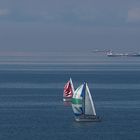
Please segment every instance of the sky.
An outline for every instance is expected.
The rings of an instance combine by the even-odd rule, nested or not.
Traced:
[[[128,51],[140,51],[140,0],[0,0],[0,52],[13,52],[59,52],[72,52],[91,51],[95,49],[108,49]]]

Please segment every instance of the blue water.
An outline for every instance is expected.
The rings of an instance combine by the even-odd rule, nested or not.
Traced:
[[[72,140],[136,140],[140,140],[140,62],[140,58],[129,58],[129,60],[118,58],[114,58],[96,59],[92,61],[91,57],[84,63],[66,60],[65,63],[55,63],[53,62],[49,63],[45,61],[44,63],[30,61],[30,64],[27,60],[15,62],[15,59],[11,60],[3,58],[0,63],[0,140]],[[79,123],[74,121],[74,116],[70,104],[64,104],[62,100],[63,86],[70,77],[72,77],[75,88],[84,81],[88,82],[95,105],[97,114],[102,117],[102,122],[92,122]]]

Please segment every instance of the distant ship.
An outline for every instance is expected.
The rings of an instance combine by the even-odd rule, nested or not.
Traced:
[[[112,57],[124,56],[125,55],[121,53],[117,53],[107,52],[107,56]]]
[[[128,56],[135,57],[140,57],[140,53],[135,53],[131,54],[126,55]]]
[[[107,56],[110,57],[119,57],[123,56],[132,57],[140,57],[140,53],[117,53],[107,52]]]

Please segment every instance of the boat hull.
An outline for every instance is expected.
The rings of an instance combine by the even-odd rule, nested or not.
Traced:
[[[63,101],[66,102],[71,102],[72,98],[63,98]]]
[[[101,118],[97,116],[85,116],[81,117],[75,117],[75,121],[80,122],[100,122],[101,120]]]
[[[117,53],[107,52],[107,56],[110,57],[116,57],[125,56],[125,54],[119,53]]]
[[[107,54],[108,57],[119,57],[123,56],[130,57],[140,57],[140,54]]]

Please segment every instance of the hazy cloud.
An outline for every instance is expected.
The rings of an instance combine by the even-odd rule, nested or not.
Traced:
[[[140,22],[140,7],[138,8],[133,8],[128,11],[128,22]]]
[[[7,9],[0,9],[0,16],[6,16],[10,14],[10,11]]]
[[[38,22],[46,22],[59,23],[66,23],[82,25],[82,24],[87,25],[113,25],[124,24],[125,20],[123,20],[127,18],[127,10],[129,5],[131,5],[131,0],[126,1],[118,0],[105,0],[107,1],[101,0],[102,1],[94,0],[70,0],[72,1],[66,0],[46,0],[48,1],[40,0],[14,0],[14,4],[9,0],[3,0],[1,1],[0,2],[0,7],[6,7],[10,8],[12,14],[9,16],[9,20],[15,21]],[[0,20],[4,20],[6,19],[2,19]]]
[[[136,0],[129,0],[125,1],[119,0],[87,0],[70,0],[72,1],[66,0],[46,0],[48,1],[42,0],[14,0],[14,3],[10,0],[1,0],[0,3],[0,16],[8,16],[5,18],[0,18],[1,22],[3,20],[9,21],[8,22],[12,21],[19,22],[32,22],[53,23],[57,24],[60,23],[64,24],[81,25],[86,25],[86,26],[90,25],[95,26],[93,25],[102,26],[123,26],[128,24],[131,23],[131,25],[136,22],[139,23],[140,19],[140,2]]]

